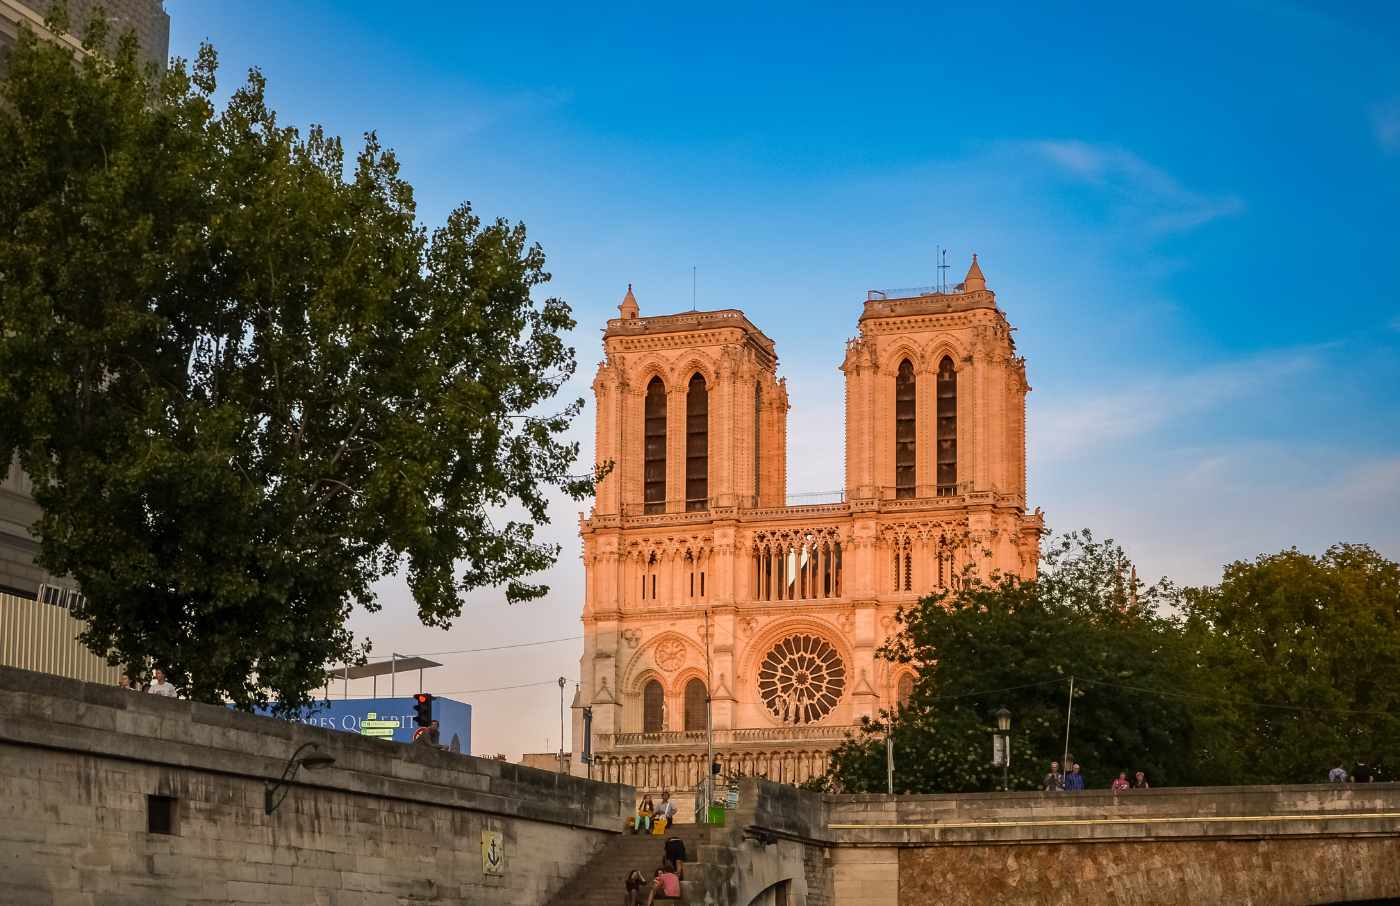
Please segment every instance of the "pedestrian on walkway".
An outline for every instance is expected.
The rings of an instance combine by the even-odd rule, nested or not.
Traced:
[[[1043,781],[1043,790],[1046,792],[1059,792],[1064,790],[1064,783],[1065,779],[1064,774],[1060,771],[1060,767],[1058,761],[1052,761],[1049,772],[1045,777]]]
[[[147,693],[164,697],[177,698],[178,694],[175,686],[167,681],[165,672],[160,668],[156,668],[153,672],[153,681],[147,689]]]
[[[683,879],[683,865],[688,859],[684,842],[680,837],[673,834],[666,840],[663,853],[665,862],[675,865],[677,875]]]
[[[118,678],[118,687],[130,691],[132,690],[132,684],[129,676],[125,673],[121,673]]]
[[[1347,771],[1340,763],[1331,769],[1328,774],[1328,781],[1331,783],[1346,783],[1349,778]]]
[[[1135,777],[1133,783],[1133,789],[1146,789],[1150,788],[1150,784],[1148,782],[1144,772],[1139,770],[1135,773]]]
[[[1077,762],[1072,765],[1071,770],[1064,776],[1064,789],[1067,791],[1083,791],[1085,788],[1084,778],[1080,772],[1080,766]]]
[[[1111,785],[1111,789],[1114,793],[1118,793],[1126,791],[1130,789],[1130,785],[1125,772],[1121,772]]]

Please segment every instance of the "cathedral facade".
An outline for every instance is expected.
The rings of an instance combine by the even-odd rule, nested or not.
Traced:
[[[896,609],[973,574],[1035,576],[1042,519],[1026,509],[1025,364],[975,258],[963,283],[950,288],[869,293],[840,367],[845,376],[844,491],[835,502],[787,505],[787,398],[774,342],[736,309],[642,317],[631,288],[604,333],[605,355],[595,378],[597,461],[613,464],[580,528],[586,576],[579,692],[574,704],[574,740],[583,739],[582,708],[592,708],[593,776],[653,791],[672,789],[686,800],[704,775],[707,745],[706,700],[711,699],[714,752],[724,771],[798,783],[825,772],[829,753],[860,721],[906,696],[914,678],[908,668],[883,662],[874,653],[896,630]],[[835,413],[821,413],[831,424],[831,447],[796,451],[800,456],[834,456],[838,448]]]

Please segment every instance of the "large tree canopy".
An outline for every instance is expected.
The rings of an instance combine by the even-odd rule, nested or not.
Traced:
[[[37,527],[44,567],[81,583],[87,645],[115,662],[158,663],[196,699],[297,706],[323,682],[325,665],[363,653],[345,625],[354,606],[376,609],[374,582],[402,568],[424,623],[443,627],[460,614],[463,591],[500,585],[511,602],[537,598],[547,590],[527,578],[552,563],[558,550],[535,539],[550,487],[580,498],[591,490],[593,477],[570,476],[578,448],[560,439],[582,401],[541,414],[576,367],[562,334],[575,325],[565,302],[530,295],[549,279],[542,254],[517,223],[482,223],[464,203],[431,235],[416,222],[412,189],[372,133],[352,162],[336,137],[279,126],[256,70],[220,111],[214,101],[216,54],[206,45],[193,66],[177,60],[163,76],[141,69],[129,37],[111,55],[82,58],[25,32],[14,49],[0,93],[0,447],[17,450],[45,513]]]
[[[1187,589],[1184,595],[1187,632],[1197,661],[1224,681],[1216,693],[1217,720],[1233,729],[1231,745],[1220,747],[1221,771],[1237,783],[1317,782],[1326,767],[1366,762],[1393,776],[1400,756],[1400,566],[1365,545],[1342,544],[1317,557],[1292,550],[1228,565],[1219,586]]]
[[[990,729],[996,709],[1004,704],[1013,714],[1011,787],[1033,788],[1064,750],[1068,677],[1077,679],[1068,746],[1091,786],[1106,786],[1119,771],[1143,770],[1156,785],[1321,782],[1330,767],[1367,762],[1384,778],[1394,777],[1400,742],[1400,566],[1362,545],[1341,545],[1316,558],[1293,550],[1227,566],[1220,585],[1178,591],[1169,581],[1147,589],[1137,582],[1120,548],[1081,531],[1048,543],[1036,581],[967,582],[957,590],[929,597],[901,613],[903,631],[879,653],[888,659],[917,666],[919,677],[904,707],[883,713],[833,753],[833,776],[849,791],[885,789],[885,735],[894,739],[897,790],[949,792],[1000,788],[1002,771],[991,767]]]
[[[933,595],[901,613],[902,631],[880,655],[920,668],[913,692],[902,708],[866,725],[862,735],[836,750],[834,773],[848,791],[885,789],[884,739],[892,717],[897,791],[938,792],[1000,789],[1004,772],[990,765],[993,713],[1004,705],[1013,715],[1011,787],[1033,789],[1063,752],[1070,676],[1077,678],[1068,750],[1083,766],[1088,784],[1106,786],[1118,771],[1142,769],[1155,778],[1187,779],[1187,770],[1173,755],[1192,749],[1190,722],[1181,701],[1140,695],[1124,686],[1178,688],[1183,647],[1172,623],[1156,614],[1156,606],[1171,590],[1141,587],[1120,547],[1082,532],[1061,537],[1045,549],[1039,579],[1029,583],[1008,576],[989,583],[967,580],[958,589]]]

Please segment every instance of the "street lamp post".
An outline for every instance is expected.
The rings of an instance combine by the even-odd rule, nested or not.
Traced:
[[[1001,742],[1000,749],[1000,758],[1003,769],[1003,791],[1009,791],[1010,738],[1009,733],[1011,718],[1011,712],[1003,706],[995,713],[998,734]]]
[[[565,773],[565,757],[563,744],[564,726],[564,692],[566,684],[566,678],[562,676],[558,680],[558,684],[560,692],[560,726],[559,769],[561,774]]]

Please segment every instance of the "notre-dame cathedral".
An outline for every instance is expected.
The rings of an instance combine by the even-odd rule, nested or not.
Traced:
[[[582,615],[585,637],[574,723],[574,740],[583,740],[582,708],[592,706],[593,775],[651,791],[670,788],[686,799],[703,775],[706,752],[706,697],[712,698],[715,757],[726,770],[796,783],[825,772],[828,753],[859,721],[908,695],[913,675],[874,656],[895,629],[895,610],[972,573],[1035,575],[1043,519],[1027,510],[1025,439],[1026,370],[1008,323],[975,258],[963,282],[950,288],[869,293],[840,365],[845,377],[844,492],[836,502],[787,505],[787,399],[774,342],[738,309],[643,316],[631,287],[603,334],[605,356],[595,377],[597,461],[613,465],[580,529],[587,582]]]

